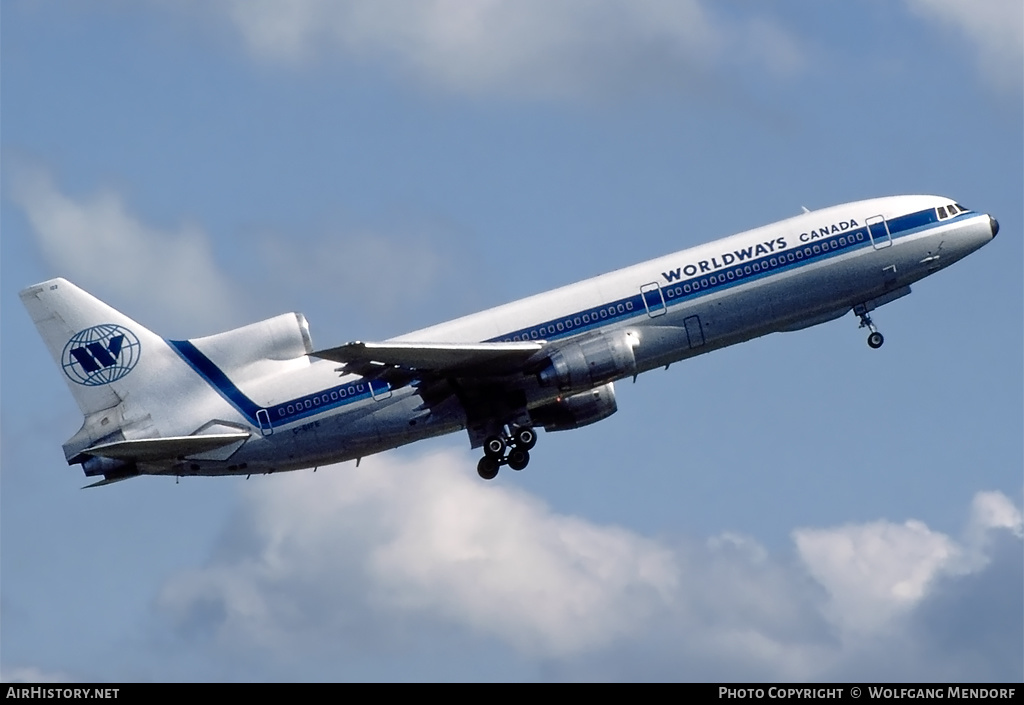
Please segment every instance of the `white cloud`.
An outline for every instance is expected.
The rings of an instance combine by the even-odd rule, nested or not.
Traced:
[[[970,514],[964,537],[963,561],[959,568],[961,573],[969,573],[984,567],[988,562],[988,554],[993,535],[998,535],[999,530],[1006,531],[1019,538],[1024,538],[1024,521],[1020,510],[1004,494],[997,492],[978,492],[972,501]]]
[[[983,534],[990,529],[1007,529],[1019,537],[1024,536],[1024,529],[1021,512],[1004,494],[997,492],[979,492],[972,501],[970,526],[972,533]]]
[[[352,0],[343,3],[330,0],[227,0],[226,13],[254,55],[273,61],[300,62],[334,50],[354,60],[386,60],[428,84],[463,93],[555,98],[616,92],[654,85],[660,90],[699,85],[720,66],[736,63],[783,75],[800,71],[809,61],[799,39],[777,22],[761,14],[738,19],[702,0],[475,0]],[[914,14],[959,34],[974,47],[981,72],[995,85],[1019,89],[1024,59],[1024,7],[1019,0],[905,0]]]
[[[471,482],[455,480],[458,464],[451,459],[450,480],[421,485],[403,509],[401,529],[388,541],[372,550],[370,576],[381,589],[380,598],[401,609],[425,610],[514,643],[525,652],[559,655],[600,647],[616,637],[629,634],[652,608],[670,596],[678,582],[677,567],[670,550],[616,527],[599,527],[583,520],[555,515],[533,497],[511,491],[481,492]]]
[[[973,548],[911,520],[794,531],[795,556],[773,556],[753,539],[728,533],[703,543],[648,538],[632,531],[559,514],[534,497],[506,484],[479,482],[465,453],[443,451],[408,460],[392,454],[367,459],[359,469],[348,465],[246,483],[242,511],[208,566],[180,573],[166,583],[157,603],[190,647],[207,638],[218,658],[266,659],[275,664],[293,658],[335,661],[344,654],[430,653],[455,633],[462,650],[508,650],[541,664],[546,678],[645,678],[810,679],[837,672],[865,675],[878,667],[864,657],[884,654],[908,676],[927,677],[938,658],[917,642],[925,632],[913,616],[936,595],[965,596],[989,574],[1005,582],[1007,571],[988,573],[986,560],[968,565],[961,558]],[[975,515],[984,515],[982,534],[1008,536],[1019,544],[1019,510],[1000,493],[981,493],[975,500]],[[966,585],[952,592],[935,586]]]
[[[895,615],[913,607],[924,595],[932,578],[957,555],[958,548],[948,536],[930,530],[922,522],[910,520],[900,525],[882,521],[830,529],[802,529],[794,532],[794,539],[801,558],[815,579],[828,590],[830,597],[830,618],[849,632],[875,632],[886,627]]]
[[[678,577],[671,552],[654,542],[613,527],[598,527],[582,520],[554,515],[539,501],[515,490],[483,485],[465,472],[467,464],[462,454],[438,453],[409,464],[390,458],[367,460],[359,470],[348,465],[289,477],[282,483],[252,483],[247,499],[258,522],[261,548],[241,563],[217,566],[178,578],[165,591],[160,602],[180,617],[208,597],[226,606],[223,635],[268,644],[289,641],[295,615],[309,609],[309,588],[315,584],[335,584],[343,574],[367,593],[356,597],[375,613],[426,614],[515,644],[526,651],[551,655],[578,652],[630,632],[635,621],[673,592]],[[316,597],[326,621],[348,622],[352,617],[344,600],[352,596],[345,590],[343,595]]]
[[[896,618],[909,614],[929,594],[934,582],[947,578],[973,574],[985,568],[989,562],[988,552],[993,535],[1007,532],[1018,538],[1022,537],[1021,511],[1000,492],[979,492],[973,497],[968,523],[961,541],[931,530],[920,521],[909,520],[901,524],[884,521],[826,529],[799,529],[792,534],[800,556],[810,573],[829,593],[828,615],[849,636],[860,636],[904,627]]]
[[[998,85],[1019,89],[1024,61],[1024,5],[1018,0],[906,0],[912,10],[921,17],[940,23],[961,33],[974,45],[982,72],[989,80]]]
[[[139,322],[150,327],[172,326],[189,335],[207,333],[237,317],[231,288],[214,260],[209,241],[199,228],[186,225],[173,232],[163,231],[146,225],[130,213],[116,193],[108,191],[78,201],[62,193],[43,170],[26,168],[16,175],[11,192],[11,199],[24,210],[44,256],[53,267],[55,275],[65,276],[85,288],[147,311],[154,318]],[[118,303],[117,308],[128,309],[129,305]],[[197,323],[208,330],[197,330]]]
[[[4,667],[0,673],[0,682],[11,683],[39,684],[48,683],[71,683],[80,681],[64,673],[46,670],[35,666],[16,666],[14,667]]]
[[[683,85],[734,53],[755,65],[787,73],[803,64],[798,46],[785,31],[765,19],[733,24],[711,16],[697,0],[593,0],[585,3],[562,0],[357,0],[341,3],[324,0],[298,0],[291,2],[235,0],[228,4],[228,15],[255,54],[277,61],[300,61],[330,48],[357,59],[385,59],[429,84],[468,94],[491,93],[546,97],[575,96],[651,83],[660,86]]]
[[[452,230],[423,219],[401,225],[401,234],[393,237],[386,229],[340,226],[297,240],[294,226],[250,238],[248,250],[241,254],[247,264],[234,278],[221,269],[215,257],[211,240],[199,226],[185,224],[172,231],[152,226],[133,214],[120,195],[109,189],[81,199],[64,194],[43,169],[28,167],[16,172],[10,192],[11,200],[24,211],[43,256],[51,266],[53,275],[66,277],[162,335],[192,337],[214,333],[281,311],[283,300],[299,308],[313,298],[333,302],[350,302],[342,306],[360,327],[375,323],[392,335],[439,307],[465,298],[467,290],[479,288],[478,264]],[[383,267],[402,270],[402,287],[378,287]],[[320,327],[330,336],[340,335],[329,327]]]

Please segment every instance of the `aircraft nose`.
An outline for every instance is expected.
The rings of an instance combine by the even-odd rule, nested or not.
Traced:
[[[997,220],[993,217],[989,216],[991,232],[993,238],[998,234],[999,230],[999,224]]]

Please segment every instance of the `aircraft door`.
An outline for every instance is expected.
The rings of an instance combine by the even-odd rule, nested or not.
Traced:
[[[881,215],[870,217],[866,219],[866,224],[874,249],[881,249],[892,245],[891,235],[886,221]]]
[[[684,324],[688,338],[690,349],[695,348],[705,345],[704,336],[699,316],[694,315],[684,319]]]
[[[381,401],[390,398],[392,394],[391,386],[386,382],[379,380],[370,380],[368,384],[370,389],[371,395],[375,401]]]
[[[648,315],[653,318],[663,315],[667,312],[667,308],[662,290],[657,282],[652,282],[641,287],[641,293]]]
[[[270,419],[269,413],[267,409],[259,409],[257,412],[256,417],[260,427],[260,430],[263,436],[269,436],[273,434],[273,428]]]

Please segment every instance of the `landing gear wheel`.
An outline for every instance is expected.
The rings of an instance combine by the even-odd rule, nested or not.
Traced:
[[[493,480],[497,475],[499,470],[500,464],[497,458],[485,455],[478,463],[477,470],[480,477],[485,480]]]
[[[508,466],[513,470],[518,471],[523,470],[528,464],[530,460],[530,456],[528,451],[517,447],[510,452],[507,461]]]
[[[857,315],[860,319],[860,327],[871,331],[867,338],[867,345],[872,349],[879,349],[886,340],[872,322],[871,317],[867,315],[867,303],[860,303],[853,307],[853,313]]]
[[[504,440],[497,436],[491,436],[486,439],[484,443],[484,452],[486,456],[496,459],[503,458],[506,447]]]
[[[527,427],[519,429],[515,434],[514,439],[515,446],[525,451],[531,450],[536,445],[537,439],[537,433],[533,428]]]
[[[881,347],[884,341],[883,335],[879,332],[868,314],[867,304],[860,304],[854,307],[854,312],[860,319],[860,328],[868,328],[870,333],[867,339],[868,346],[873,349],[877,349]]]

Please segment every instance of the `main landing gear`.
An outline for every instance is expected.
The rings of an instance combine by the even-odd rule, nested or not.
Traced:
[[[854,309],[860,320],[860,328],[867,327],[870,331],[867,341],[868,345],[873,349],[878,349],[884,344],[884,337],[876,328],[866,310],[858,310],[860,307]]]
[[[477,469],[480,477],[486,480],[494,479],[498,473],[500,466],[506,464],[513,470],[519,471],[525,468],[530,460],[529,450],[533,448],[537,441],[537,433],[532,427],[526,426],[515,429],[510,436],[502,435],[489,436],[484,443],[484,457],[479,461]]]

